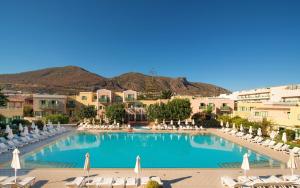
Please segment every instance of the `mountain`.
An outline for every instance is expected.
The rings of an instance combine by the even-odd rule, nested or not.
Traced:
[[[195,95],[210,96],[217,95],[221,93],[229,93],[229,91],[223,88],[211,84],[195,82],[190,82],[185,78],[180,77],[178,78],[173,78],[158,76],[150,76],[139,73],[130,72],[111,78],[106,78],[90,72],[82,68],[74,66],[66,66],[64,67],[57,67],[13,74],[4,74],[0,75],[0,84],[3,88],[13,90],[20,90],[24,92],[43,93],[74,94],[80,91],[89,91],[104,88],[116,91],[120,91],[130,89],[142,92],[152,91],[157,92],[165,90],[171,90],[178,94]]]

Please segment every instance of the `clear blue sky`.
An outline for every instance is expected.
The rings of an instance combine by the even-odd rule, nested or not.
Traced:
[[[54,66],[76,65],[104,76],[111,77],[129,71],[141,72],[148,74],[152,68],[160,75],[176,77],[184,76],[191,80],[211,83],[235,90],[300,82],[300,0],[294,0],[217,0],[180,0],[62,0],[0,0],[0,73],[12,73]]]

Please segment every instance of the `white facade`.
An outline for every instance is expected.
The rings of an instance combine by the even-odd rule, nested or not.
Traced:
[[[300,102],[300,84],[296,84],[294,85],[288,85],[271,87],[254,89],[250,90],[237,91],[232,93],[232,94],[227,95],[223,94],[219,96],[223,98],[228,98],[236,101],[251,102],[260,102],[283,103],[281,102],[290,103],[296,103]]]

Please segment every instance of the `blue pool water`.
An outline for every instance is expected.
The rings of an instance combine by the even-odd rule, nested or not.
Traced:
[[[24,168],[46,167],[82,168],[84,163],[85,155],[88,151],[90,153],[91,165],[92,168],[133,168],[135,164],[135,159],[138,154],[141,158],[141,164],[143,168],[239,168],[241,164],[243,154],[247,153],[251,156],[249,158],[251,167],[275,167],[280,165],[280,162],[263,155],[254,152],[217,136],[208,134],[198,135],[161,133],[101,133],[97,134],[87,133],[76,133],[61,139],[33,153],[26,155],[21,159]]]

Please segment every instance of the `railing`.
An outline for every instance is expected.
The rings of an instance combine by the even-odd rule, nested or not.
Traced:
[[[59,108],[59,105],[57,104],[40,104],[40,108],[44,108],[53,109]]]
[[[101,103],[108,103],[110,101],[109,98],[100,98],[97,100]]]
[[[136,101],[134,100],[136,99],[129,97],[125,98],[125,101],[130,102]]]
[[[222,111],[230,111],[232,109],[228,106],[221,106],[220,109]]]

